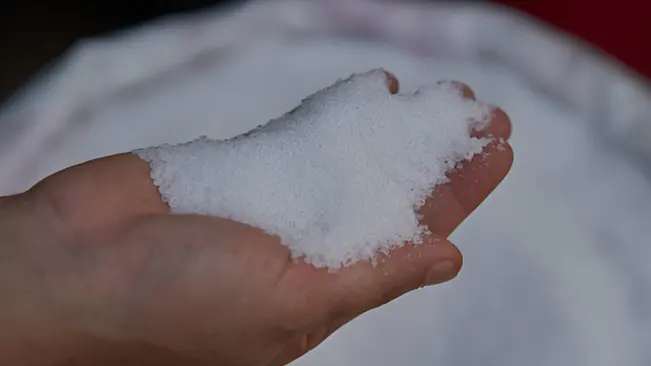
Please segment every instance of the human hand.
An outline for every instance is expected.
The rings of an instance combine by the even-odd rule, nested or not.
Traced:
[[[133,154],[116,155],[75,166],[47,178],[25,194],[0,200],[0,223],[0,233],[5,239],[0,250],[0,322],[9,325],[0,330],[0,363],[28,365],[113,365],[171,365],[202,364],[266,366],[287,364],[319,344],[334,331],[361,314],[420,287],[453,279],[461,267],[461,254],[446,238],[492,191],[510,170],[513,154],[504,140],[492,143],[479,155],[449,175],[449,183],[439,186],[421,210],[423,223],[434,233],[418,245],[407,244],[382,257],[377,266],[362,262],[334,273],[290,260],[289,251],[277,239],[253,227],[220,218],[192,215],[172,215],[149,178],[149,166]],[[497,109],[489,126],[475,133],[506,140],[510,134],[510,122],[503,112]],[[391,77],[390,91],[397,92],[399,82]],[[474,98],[472,91],[464,86],[465,97]]]

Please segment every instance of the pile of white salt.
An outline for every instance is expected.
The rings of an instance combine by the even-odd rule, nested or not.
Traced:
[[[505,110],[514,122],[511,142],[518,154],[508,178],[450,238],[464,253],[464,267],[459,276],[450,283],[413,292],[350,323],[295,364],[308,366],[345,365],[392,366],[396,365],[607,366],[618,365],[647,366],[651,364],[651,249],[651,188],[636,163],[595,136],[595,125],[547,94],[539,93],[512,69],[501,65],[429,59],[385,43],[346,39],[309,37],[286,39],[266,39],[246,45],[231,54],[141,86],[122,97],[104,100],[87,108],[85,114],[56,143],[56,148],[48,151],[16,190],[26,189],[42,177],[81,161],[148,146],[183,143],[204,134],[213,139],[229,139],[295,107],[304,97],[345,75],[382,66],[399,78],[402,91],[414,91],[420,85],[445,80],[460,80],[473,87],[478,97]]]
[[[486,105],[463,97],[460,89],[453,83],[440,83],[421,88],[411,95],[390,93],[387,73],[377,69],[366,73],[354,75],[308,97],[296,109],[245,134],[226,140],[211,140],[205,137],[183,144],[162,146],[136,151],[139,156],[150,163],[152,179],[173,212],[204,214],[228,218],[254,226],[280,237],[282,243],[289,247],[292,255],[318,267],[339,268],[363,260],[372,260],[378,252],[386,252],[406,241],[418,244],[427,228],[419,224],[417,212],[436,185],[446,181],[446,174],[459,163],[481,152],[489,139],[471,137],[470,131],[489,121],[490,111]]]

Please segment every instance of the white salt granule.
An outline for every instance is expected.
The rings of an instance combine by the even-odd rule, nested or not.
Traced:
[[[470,130],[478,123],[486,123],[490,114],[488,106],[463,98],[457,85],[444,83],[422,88],[412,95],[390,95],[387,76],[381,69],[354,75],[306,98],[298,108],[243,135],[227,140],[210,140],[204,137],[179,145],[167,145],[134,151],[137,155],[150,163],[152,180],[174,213],[196,213],[228,218],[254,226],[279,237],[290,250],[293,258],[301,258],[317,267],[339,268],[363,260],[372,260],[378,252],[384,252],[407,241],[417,242],[426,229],[420,225],[417,211],[436,185],[446,181],[446,174],[460,162],[480,152],[489,140],[470,137]]]

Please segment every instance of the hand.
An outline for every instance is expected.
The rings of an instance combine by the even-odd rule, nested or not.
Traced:
[[[69,168],[46,179],[24,194],[0,199],[0,235],[4,239],[0,247],[0,323],[7,324],[0,328],[0,364],[42,365],[185,365],[192,364],[266,366],[287,364],[319,344],[334,331],[361,314],[420,287],[440,283],[454,278],[462,265],[461,253],[446,238],[487,196],[509,172],[513,155],[505,140],[486,146],[485,152],[449,175],[449,183],[438,187],[422,209],[423,221],[433,233],[420,245],[407,244],[382,258],[377,266],[362,262],[334,273],[290,260],[288,250],[274,237],[246,225],[220,218],[190,215],[172,215],[150,180],[148,165],[132,154],[115,155]],[[503,112],[497,109],[489,126],[476,134],[508,139],[511,124]],[[391,77],[390,91],[397,92],[399,82]],[[464,86],[465,97],[474,98],[472,91]]]

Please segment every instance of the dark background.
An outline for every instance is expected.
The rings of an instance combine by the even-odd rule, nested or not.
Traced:
[[[243,2],[236,0],[116,0],[79,1],[75,2],[34,0],[5,0],[0,6],[0,103],[45,65],[60,55],[78,39],[87,37],[138,24],[166,14],[188,12],[215,5]]]
[[[92,0],[86,1],[6,0],[0,4],[0,103],[15,90],[45,65],[60,55],[78,39],[92,36],[135,25],[167,14],[188,12],[211,6],[241,3],[247,0]],[[619,60],[651,81],[651,17],[647,10],[649,0],[494,0],[535,15],[541,20],[584,39]],[[491,1],[487,0],[446,0],[451,1]]]

